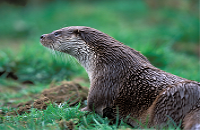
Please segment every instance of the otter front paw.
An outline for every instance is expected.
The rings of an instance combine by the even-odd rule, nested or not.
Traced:
[[[115,115],[112,108],[108,107],[107,107],[103,109],[103,118],[108,117],[110,119],[114,119],[115,117]]]

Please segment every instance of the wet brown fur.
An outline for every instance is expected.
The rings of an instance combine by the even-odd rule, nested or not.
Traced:
[[[63,44],[70,43],[69,40],[73,35],[81,44],[86,44],[81,47],[77,46],[76,50],[73,50],[78,53],[75,53],[62,48],[57,50],[55,46],[53,49],[75,56],[79,61],[84,62],[90,78],[90,88],[88,98],[88,106],[82,110],[93,111],[99,114],[103,115],[103,109],[108,108],[108,107],[113,109],[114,113],[119,113],[120,119],[126,119],[127,116],[131,116],[127,119],[127,123],[133,126],[138,125],[137,121],[135,119],[145,123],[148,116],[148,125],[149,127],[157,125],[162,126],[166,125],[170,118],[178,125],[181,121],[185,121],[189,118],[188,114],[200,113],[200,83],[188,80],[163,71],[155,67],[149,62],[147,58],[137,51],[121,43],[108,35],[90,27],[78,26],[73,26],[60,29],[49,34],[46,34],[41,37],[41,43],[45,46],[54,44],[58,41]],[[61,33],[58,37],[53,35],[58,31]],[[191,124],[196,125],[194,120],[190,120]],[[183,128],[186,123],[183,123]]]

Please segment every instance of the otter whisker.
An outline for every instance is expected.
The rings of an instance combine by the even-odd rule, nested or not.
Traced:
[[[55,54],[55,52],[53,44],[49,46],[53,49],[52,50],[51,52],[54,56]]]

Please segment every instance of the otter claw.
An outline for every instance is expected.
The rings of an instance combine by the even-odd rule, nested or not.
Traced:
[[[80,110],[82,111],[89,111],[87,107],[85,107]]]

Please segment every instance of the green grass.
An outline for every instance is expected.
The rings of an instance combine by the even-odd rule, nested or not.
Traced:
[[[32,95],[40,93],[43,89],[48,87],[50,83],[65,80],[73,80],[80,77],[84,80],[83,85],[89,86],[89,81],[85,70],[79,65],[75,59],[67,55],[51,51],[44,47],[39,42],[39,38],[42,34],[51,32],[57,29],[68,26],[89,26],[97,29],[110,35],[121,42],[139,51],[147,57],[153,65],[167,72],[192,80],[200,81],[199,43],[199,23],[198,4],[188,1],[180,1],[178,5],[174,4],[165,6],[157,2],[158,7],[153,7],[141,0],[129,1],[131,0],[121,1],[65,1],[59,0],[50,2],[38,1],[29,1],[27,5],[23,7],[1,3],[0,8],[0,74],[3,73],[0,77],[0,110],[11,111],[15,108],[8,107],[6,104],[11,102],[16,104],[31,99]],[[70,108],[65,104],[61,107],[54,105],[49,106],[47,110],[39,111],[35,109],[31,109],[31,113],[17,116],[3,117],[0,118],[0,129],[59,129],[58,122],[61,118],[65,120],[77,118],[78,120],[77,129],[117,129],[116,125],[108,125],[109,119],[104,119],[93,113],[86,114],[77,110],[80,106]],[[120,127],[126,128],[130,127],[123,123]],[[28,81],[35,84],[21,84]],[[13,76],[18,80],[12,80]]]
[[[110,121],[106,118],[103,118],[98,115],[94,113],[83,112],[78,109],[80,109],[80,105],[78,105],[74,107],[70,107],[66,104],[57,105],[55,104],[50,104],[47,108],[46,110],[39,110],[32,108],[30,112],[31,113],[15,116],[8,116],[2,117],[0,118],[0,122],[4,124],[2,126],[0,123],[0,129],[17,129],[21,130],[28,129],[59,129],[62,127],[59,125],[61,120],[68,121],[72,121],[74,125],[74,129],[79,129],[83,130],[88,129],[96,129],[107,130],[120,129],[124,129],[131,128],[131,127],[122,121],[119,122],[119,121],[114,124],[110,125],[109,126]],[[147,128],[147,125],[144,125],[140,124],[142,125],[135,128],[138,129],[143,129]],[[166,128],[162,128],[171,130],[169,129],[175,128],[175,127],[171,125]],[[180,126],[177,126],[176,129],[180,129]],[[6,111],[10,111],[5,109],[4,109]]]
[[[92,113],[85,112],[81,112],[79,109],[80,105],[78,105],[74,107],[70,107],[66,104],[56,105],[57,104],[52,104],[47,107],[47,109],[42,111],[32,108],[30,113],[28,114],[26,113],[22,115],[14,116],[10,116],[2,117],[1,120],[4,125],[0,125],[0,129],[21,129],[19,130],[28,129],[58,129],[60,128],[59,123],[59,121],[63,120],[67,121],[72,120],[74,123],[75,128],[82,129],[115,129],[118,127],[117,124],[112,125],[108,125],[110,121],[106,118],[103,119],[103,118],[96,114]],[[122,122],[120,127],[124,127],[129,128],[131,127]]]

